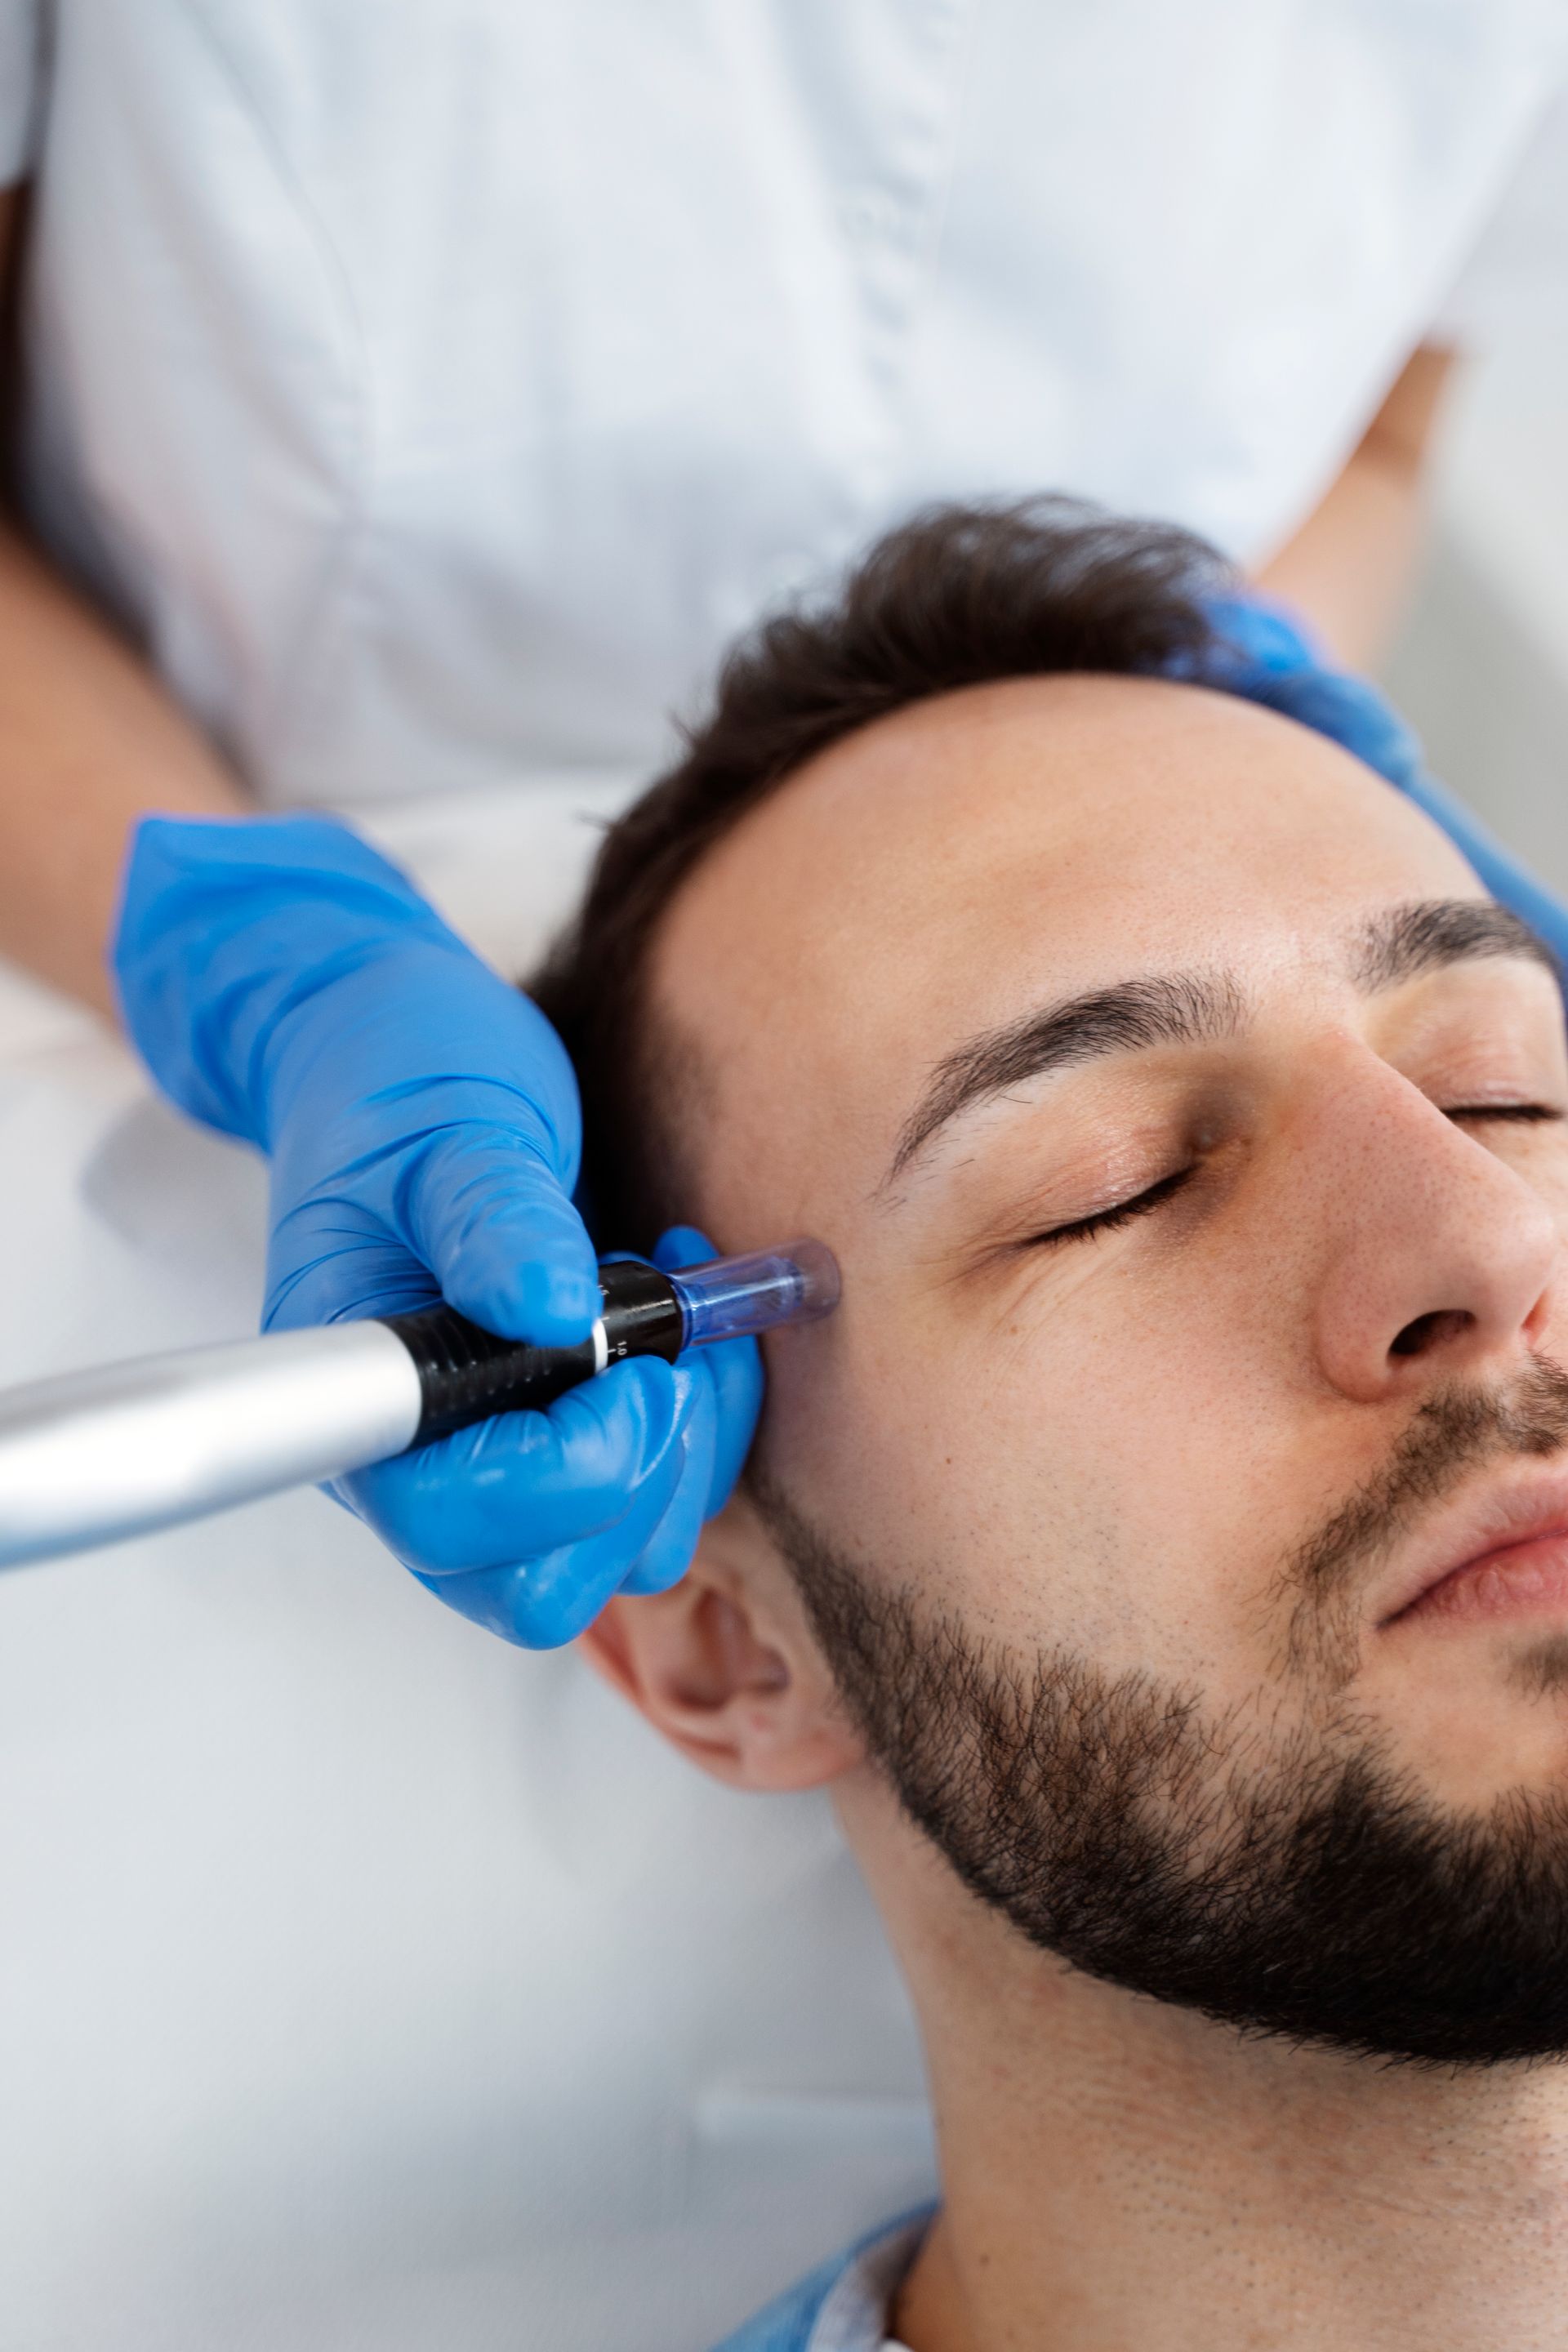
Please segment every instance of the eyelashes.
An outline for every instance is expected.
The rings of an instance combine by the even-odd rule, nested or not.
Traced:
[[[1497,1104],[1462,1105],[1445,1108],[1445,1115],[1451,1119],[1492,1119],[1528,1123],[1563,1122],[1564,1112],[1558,1108],[1536,1102],[1522,1102],[1514,1104]]]
[[[1171,1172],[1143,1192],[1112,1206],[1031,1236],[1027,1246],[1050,1244],[1086,1238],[1096,1234],[1110,1230],[1153,1211],[1176,1193],[1196,1171],[1196,1163],[1191,1163]]]
[[[1111,1206],[1031,1235],[1024,1245],[1030,1248],[1084,1240],[1128,1223],[1156,1210],[1176,1195],[1197,1171],[1198,1163],[1194,1161],[1174,1170],[1141,1192]],[[1443,1115],[1454,1121],[1507,1121],[1518,1124],[1562,1123],[1565,1115],[1561,1108],[1537,1102],[1447,1106]]]

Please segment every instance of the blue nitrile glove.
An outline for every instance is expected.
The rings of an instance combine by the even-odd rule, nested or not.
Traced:
[[[132,843],[112,964],[128,1029],[162,1088],[197,1120],[258,1145],[271,1159],[271,1228],[264,1326],[284,1328],[409,1310],[441,1297],[502,1337],[570,1345],[586,1337],[599,1303],[594,1251],[571,1199],[581,1149],[577,1090],[564,1050],[542,1014],[463,945],[399,872],[343,824],[310,816],[235,821],[143,820]],[[431,1589],[475,1621],[530,1647],[558,1644],[580,1632],[617,1589],[657,1590],[685,1572],[702,1518],[726,1498],[751,1442],[762,1386],[753,1341],[695,1351],[674,1369],[658,1359],[632,1360],[563,1397],[547,1412],[506,1415],[341,1481],[338,1491]],[[668,1236],[664,1264],[712,1254],[698,1236]]]
[[[1221,640],[1217,654],[1200,666],[1207,682],[1280,711],[1342,744],[1424,810],[1458,847],[1494,898],[1527,921],[1568,971],[1568,908],[1522,866],[1460,801],[1435,781],[1426,770],[1419,740],[1384,696],[1368,681],[1327,665],[1295,616],[1263,598],[1213,599],[1206,607]]]

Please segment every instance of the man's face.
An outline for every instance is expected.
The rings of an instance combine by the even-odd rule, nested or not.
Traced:
[[[1470,1818],[1568,1786],[1568,1538],[1497,1548],[1568,1523],[1562,1234],[1568,1210],[1568,1079],[1561,1003],[1551,973],[1512,945],[1469,869],[1423,817],[1333,745],[1241,701],[1158,682],[1085,678],[1016,681],[947,698],[864,730],[795,777],[707,858],[669,915],[655,959],[655,1000],[698,1057],[698,1205],[727,1249],[811,1231],[841,1258],[844,1302],[830,1324],[773,1341],[762,1466],[788,1506],[879,1591],[1016,1677],[1066,1661],[1100,1693],[1164,1693],[1230,1791],[1291,1774],[1373,1759],[1387,1793]]]

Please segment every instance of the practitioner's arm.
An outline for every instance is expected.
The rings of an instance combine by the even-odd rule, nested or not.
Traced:
[[[16,528],[0,519],[0,951],[102,1011],[111,1008],[104,955],[130,825],[147,808],[193,814],[240,814],[247,805],[242,790],[143,662],[31,549]],[[0,273],[16,270],[22,208],[17,190],[0,192]]]
[[[1456,354],[1425,344],[1412,355],[1341,475],[1314,512],[1259,574],[1259,585],[1304,614],[1337,660],[1355,669],[1375,667],[1396,629],[1419,542],[1426,472],[1436,423]]]

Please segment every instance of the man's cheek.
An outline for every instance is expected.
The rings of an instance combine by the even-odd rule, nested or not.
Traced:
[[[923,1507],[923,1525],[944,1531],[981,1605],[1019,1635],[1079,1651],[1110,1671],[1144,1673],[1160,1683],[1193,1681],[1213,1698],[1237,1701],[1278,1671],[1289,1610],[1280,1573],[1301,1533],[1342,1490],[1331,1475],[1315,1490],[1300,1455],[1299,1416],[1266,1409],[1259,1388],[1241,1396],[1217,1362],[1203,1379],[1147,1349],[1129,1351],[1098,1379],[1094,1363],[1040,1365],[1028,1381],[1016,1378],[991,1391],[957,1454],[966,1490],[937,1489]],[[970,1466],[984,1461],[990,1474],[978,1492],[966,1489]],[[918,1475],[922,1449],[911,1447],[911,1475]],[[973,1528],[980,1540],[966,1549],[962,1538]]]
[[[844,1412],[821,1417],[810,1506],[868,1566],[897,1578],[928,1607],[952,1605],[970,1624],[1023,1650],[1109,1651],[1133,1665],[1154,1647],[1166,1579],[1146,1577],[1128,1544],[1148,1484],[1141,1448],[1127,1446],[1125,1425],[1071,1390],[1051,1395],[1038,1368],[1016,1361],[973,1365],[945,1381],[911,1381],[889,1365]],[[1154,1483],[1171,1483],[1162,1465]]]
[[[1301,1516],[1266,1469],[1251,1492],[1251,1465],[1279,1449],[1259,1444],[1255,1412],[1241,1414],[1220,1353],[1212,1392],[1181,1353],[1119,1330],[1114,1348],[1070,1339],[1061,1324],[986,1336],[955,1328],[942,1344],[882,1322],[858,1329],[847,1319],[813,1369],[802,1349],[771,1381],[767,1465],[808,1516],[867,1568],[1023,1651],[1064,1650],[1091,1657],[1110,1669],[1235,1687],[1259,1670],[1268,1644],[1242,1638]]]

